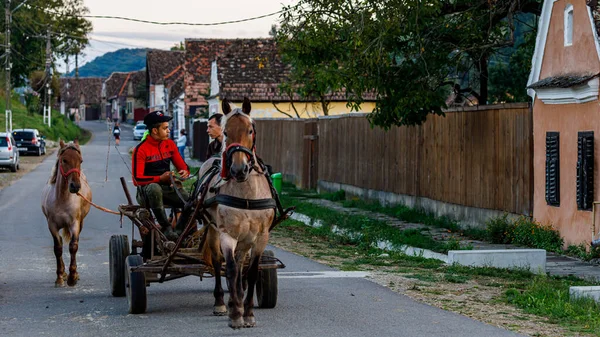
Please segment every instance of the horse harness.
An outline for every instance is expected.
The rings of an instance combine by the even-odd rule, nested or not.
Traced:
[[[76,174],[81,175],[81,173],[80,169],[76,168],[73,168],[65,172],[62,166],[62,163],[59,158],[59,168],[60,172],[63,177],[63,178],[67,179],[67,177],[73,173],[78,173]],[[67,150],[74,150],[81,154],[80,150],[72,146],[69,146],[60,152],[60,156],[61,155]]]

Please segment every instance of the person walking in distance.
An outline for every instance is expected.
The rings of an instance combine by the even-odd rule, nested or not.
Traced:
[[[120,127],[118,122],[116,122],[113,128],[113,135],[115,139],[115,142],[117,146],[120,144],[120,134],[121,132]]]
[[[177,140],[177,147],[182,158],[183,159],[185,160],[185,154],[184,154],[187,141],[186,130],[181,128],[179,137]]]

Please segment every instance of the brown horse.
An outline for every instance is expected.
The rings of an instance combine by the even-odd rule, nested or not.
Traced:
[[[269,239],[269,228],[275,215],[274,209],[243,209],[217,204],[207,210],[215,226],[209,226],[204,248],[204,261],[213,266],[215,280],[215,287],[214,291],[215,301],[213,313],[220,316],[229,313],[230,322],[229,326],[235,329],[243,327],[254,327],[256,323],[253,311],[255,286],[258,276],[259,261]],[[259,166],[254,151],[254,127],[250,116],[251,106],[250,101],[245,97],[242,109],[232,110],[227,100],[223,101],[222,106],[225,116],[223,126],[225,139],[223,147],[225,155],[221,164],[221,177],[215,176],[209,186],[218,185],[218,194],[249,200],[272,198],[268,181]],[[221,282],[221,265],[224,260],[226,264],[226,278],[229,291],[228,311],[223,299],[224,294]],[[244,282],[242,272],[244,261],[250,253],[250,262]],[[208,160],[201,169],[201,174],[210,168],[214,160]],[[246,279],[247,281],[247,293],[242,305]],[[206,199],[215,196],[214,192],[208,192]]]
[[[69,286],[74,286],[79,278],[77,271],[76,258],[80,233],[83,226],[83,221],[90,209],[90,204],[84,201],[77,193],[81,194],[91,201],[92,193],[85,176],[81,171],[82,156],[78,142],[65,144],[61,139],[58,158],[47,183],[42,192],[42,210],[47,220],[48,226],[54,241],[54,249],[57,265],[55,287],[64,286],[64,278]],[[68,278],[65,272],[65,266],[62,258],[63,248],[63,241],[59,233],[62,228],[62,235],[69,244],[71,259]]]

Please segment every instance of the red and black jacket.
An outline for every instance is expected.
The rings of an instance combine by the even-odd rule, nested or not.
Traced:
[[[170,139],[162,141],[158,141],[149,136],[143,141],[137,145],[133,152],[132,160],[133,174],[133,182],[135,186],[141,186],[153,183],[159,183],[159,177],[165,172],[169,171],[171,162],[174,164],[178,171],[185,170],[189,172],[189,168],[181,156],[174,142]]]

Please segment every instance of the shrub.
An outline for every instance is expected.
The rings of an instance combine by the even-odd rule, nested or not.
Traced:
[[[554,229],[551,225],[544,225],[534,220],[530,220],[522,215],[514,224],[514,226],[510,234],[511,242],[515,244],[536,248],[544,249],[548,251],[561,252],[564,241],[561,237],[558,231]]]
[[[503,216],[492,218],[486,221],[487,235],[487,239],[491,242],[497,244],[506,244],[510,243],[510,238],[509,233],[512,232],[514,226],[512,222],[508,218],[508,214],[504,214]]]

